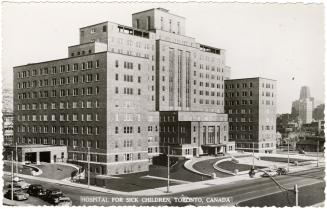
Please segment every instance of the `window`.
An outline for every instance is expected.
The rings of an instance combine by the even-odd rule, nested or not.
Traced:
[[[119,128],[117,127],[115,127],[115,134],[118,134],[119,132]]]
[[[115,67],[118,68],[119,67],[119,63],[117,59],[115,62]]]

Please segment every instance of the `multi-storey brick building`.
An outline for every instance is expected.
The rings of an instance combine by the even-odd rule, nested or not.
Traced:
[[[172,145],[171,152],[177,155],[188,156],[225,152],[228,142],[228,127],[227,116],[224,112],[224,80],[229,77],[230,69],[225,64],[225,51],[220,49],[197,43],[194,38],[185,36],[185,18],[170,13],[166,10],[159,8],[133,14],[133,28],[110,22],[105,22],[81,28],[79,32],[80,41],[78,45],[68,47],[68,58],[14,67],[14,118],[15,141],[22,145],[38,145],[67,146],[67,153],[61,154],[61,160],[67,160],[86,165],[90,153],[91,172],[111,175],[143,171],[147,171],[151,158],[159,154],[159,130],[167,130],[164,119],[167,114],[179,115],[175,119],[186,127],[172,132],[171,138],[160,132],[161,152],[166,152],[167,146]],[[46,157],[29,149],[26,154],[34,159],[53,162],[57,154],[51,154]],[[186,129],[193,131],[180,139]],[[231,144],[227,150],[233,149]]]
[[[235,141],[236,147],[237,150],[252,151],[254,144],[254,152],[275,152],[276,148],[276,80],[261,78],[257,78],[233,79],[225,81],[225,112],[228,113],[230,130],[229,134],[230,136],[230,140]]]

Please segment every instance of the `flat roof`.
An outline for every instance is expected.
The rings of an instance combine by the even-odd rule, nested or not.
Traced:
[[[174,14],[169,12],[170,11],[164,8],[159,8],[161,7],[158,8],[154,8],[138,12],[134,13],[131,14],[133,15],[146,12],[150,11],[155,10],[161,11],[167,13],[171,15],[185,19],[187,19],[185,17]]]
[[[63,147],[66,145],[53,145],[37,144],[26,144],[22,145],[17,145],[17,149],[18,148],[37,148],[52,147]],[[8,145],[10,146],[5,146],[8,147],[15,148],[16,146],[14,145]]]
[[[260,77],[250,77],[248,78],[243,78],[229,79],[224,80],[227,81],[240,80],[253,79],[264,79],[269,80],[276,81],[278,80],[268,78]]]
[[[45,61],[34,63],[30,63],[23,65],[16,66],[12,67],[15,69],[16,68],[27,66],[41,64],[49,62],[52,62],[64,60],[72,59],[81,57],[88,56],[96,54],[106,53],[109,51],[102,51],[104,52],[100,52],[89,54],[87,54],[79,56],[70,57],[58,59],[51,60]]]

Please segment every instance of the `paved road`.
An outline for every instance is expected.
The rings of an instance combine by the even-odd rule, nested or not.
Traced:
[[[224,185],[213,185],[210,187],[203,189],[197,189],[190,191],[172,195],[167,194],[165,197],[179,197],[183,196],[190,197],[203,197],[203,199],[209,198],[209,200],[219,197],[232,197],[233,201],[229,204],[224,205],[233,205],[248,200],[268,195],[272,198],[276,198],[271,194],[281,192],[280,188],[269,178],[261,178],[255,180],[249,181],[235,182]],[[59,188],[72,199],[74,205],[101,205],[105,206],[114,205],[146,205],[150,206],[161,205],[169,205],[180,206],[188,204],[172,203],[151,203],[145,202],[136,204],[132,202],[128,203],[124,202],[114,203],[110,200],[115,197],[125,197],[120,195],[107,194],[84,189],[80,189],[68,186],[59,185],[33,180],[27,180],[27,182],[41,184],[46,188],[56,187]],[[324,167],[291,174],[287,176],[279,176],[275,179],[287,188],[293,188],[296,183],[300,188],[306,185],[320,185],[319,188],[325,188],[324,179]],[[104,201],[98,202],[80,203],[80,197],[82,196],[101,197]],[[41,200],[37,198],[31,198],[31,200],[26,201],[26,203],[36,205],[44,205],[45,203]],[[311,190],[318,188],[315,186],[306,188],[306,193],[310,192],[314,194],[318,190]],[[220,205],[217,203],[208,203],[207,201],[206,205]],[[192,205],[204,205],[200,203],[196,203]],[[107,198],[110,201],[105,201]]]
[[[235,182],[230,184],[224,185],[213,186],[209,188],[195,190],[181,193],[175,196],[182,195],[190,197],[202,196],[209,197],[232,197],[233,201],[232,205],[239,202],[275,193],[281,192],[280,188],[269,178],[261,178],[251,181]],[[286,176],[279,176],[275,178],[278,182],[284,186],[284,187],[292,189],[296,183],[300,187],[307,185],[317,184],[321,184],[325,185],[324,180],[325,173],[324,172],[324,168],[318,168],[290,174]]]

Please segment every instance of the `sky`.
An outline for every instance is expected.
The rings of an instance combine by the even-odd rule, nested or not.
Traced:
[[[231,67],[231,78],[256,77],[263,77],[277,80],[277,113],[286,113],[291,111],[292,101],[299,98],[301,86],[309,86],[312,96],[317,100],[324,101],[324,45],[324,11],[323,4],[287,4],[231,3],[80,3],[2,3],[2,82],[3,88],[12,88],[12,70],[14,66],[68,57],[67,46],[79,44],[79,28],[105,21],[110,21],[132,26],[132,13],[154,8],[161,7],[168,9],[172,13],[186,17],[186,35],[196,38],[197,42],[226,50],[226,64]]]

